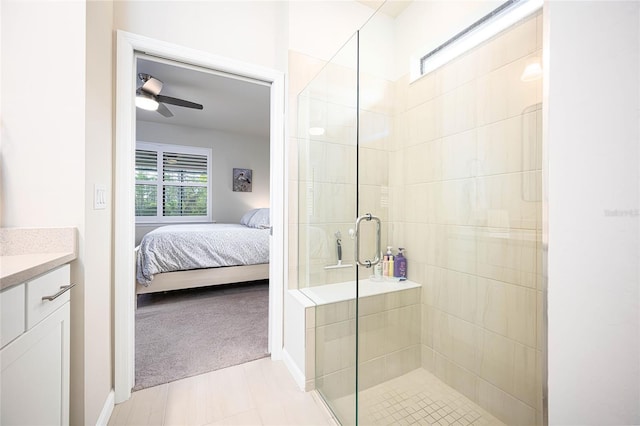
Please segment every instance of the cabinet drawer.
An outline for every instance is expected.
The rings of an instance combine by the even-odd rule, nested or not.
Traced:
[[[31,328],[66,302],[70,300],[70,291],[66,291],[53,300],[43,300],[43,297],[52,296],[61,291],[62,287],[70,285],[70,265],[64,265],[57,269],[47,273],[31,281],[26,284],[26,299],[27,297],[26,309],[27,329]]]
[[[0,293],[0,347],[3,347],[20,335],[25,331],[25,285],[21,284],[5,290]]]

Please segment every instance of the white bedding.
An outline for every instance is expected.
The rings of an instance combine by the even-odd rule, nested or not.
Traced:
[[[151,283],[154,274],[165,272],[217,267],[247,265],[269,263],[269,230],[252,228],[239,224],[184,224],[164,226],[156,229],[143,236],[137,256],[137,281],[146,286]]]

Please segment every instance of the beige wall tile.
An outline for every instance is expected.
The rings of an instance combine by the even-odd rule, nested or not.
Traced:
[[[530,112],[483,126],[478,128],[478,143],[477,152],[479,176],[487,176],[497,174],[512,173],[540,169],[540,156],[541,148],[538,121],[539,109]]]
[[[305,331],[305,378],[316,378],[316,328],[307,328]]]
[[[536,343],[536,347],[538,350],[542,350],[544,346],[544,343],[547,337],[546,332],[544,325],[546,323],[545,318],[544,300],[543,298],[545,293],[539,290],[536,294],[536,332],[537,336]]]
[[[420,322],[421,320],[421,306],[416,304],[386,311],[387,330],[384,337],[386,341],[387,352],[392,352],[404,349],[410,346],[420,344],[421,330]]]
[[[354,395],[356,382],[355,365],[353,367],[325,375],[319,376],[316,379],[316,389],[320,390],[322,393],[329,401],[337,399],[349,395]],[[353,401],[353,407],[355,407],[355,400]]]
[[[536,13],[518,23],[505,32],[501,38],[503,39],[502,49],[500,57],[500,65],[507,64],[528,55],[537,50],[536,44],[537,28],[537,24]]]
[[[479,405],[487,410],[504,422],[511,425],[531,425],[536,424],[536,418],[535,409],[527,405],[487,382],[483,380],[478,380],[478,401]]]
[[[412,184],[432,182],[441,180],[443,167],[442,140],[438,139],[421,143],[408,147],[404,153],[404,159],[401,170],[404,174],[404,182],[407,184]]]
[[[522,114],[527,108],[540,104],[542,95],[541,86],[541,80],[530,82],[521,82],[520,77],[526,65],[528,57],[524,57],[495,70],[477,80],[477,107],[478,125],[482,125],[492,123]],[[540,56],[540,52],[536,52],[530,56]]]
[[[345,301],[341,302],[316,306],[316,325],[318,326],[331,324],[333,323],[346,321],[354,318],[350,305],[354,305],[354,301]]]
[[[434,335],[437,331],[435,329],[436,324],[436,320],[435,316],[437,315],[435,308],[427,305],[423,305],[422,313],[421,332],[421,343],[426,346],[433,349],[434,347]]]
[[[541,171],[525,172],[477,178],[477,208],[482,213],[478,217],[480,225],[495,227],[535,230],[540,220],[541,205],[540,203]],[[492,218],[501,218],[497,222]]]
[[[463,132],[470,130],[476,126],[476,102],[477,94],[476,81],[472,81],[444,94],[440,97],[436,99],[437,107],[436,114],[439,121],[439,136],[448,136]]]
[[[436,96],[436,77],[434,73],[422,77],[412,83],[404,86],[408,81],[400,81],[398,84],[408,88],[406,104],[407,108],[412,108],[431,99]]]
[[[384,309],[389,310],[404,307],[411,305],[420,305],[422,288],[414,288],[412,289],[391,292],[384,295]]]
[[[537,383],[537,350],[521,345],[515,345],[514,376],[514,390],[513,395],[530,406],[534,408],[538,406],[538,400],[541,395],[538,391]]]
[[[471,274],[476,273],[476,268],[477,250],[476,246],[477,236],[477,230],[469,227],[451,226],[440,227],[440,234],[435,236],[440,239],[436,240],[436,244],[440,246],[436,248],[436,255],[437,255],[435,264],[450,269]]]
[[[351,367],[355,365],[356,344],[355,321],[351,320],[327,325],[316,328],[316,362],[315,367],[317,376],[321,376]]]
[[[442,138],[442,176],[443,180],[458,179],[472,177],[476,174],[477,155],[476,150],[476,129],[467,131],[450,136]]]
[[[507,297],[508,301],[507,310],[507,336],[510,338],[531,348],[536,348],[537,308],[537,295],[535,290],[508,284],[507,284]]]
[[[409,185],[405,186],[405,201],[404,205],[405,211],[405,217],[407,222],[422,223],[426,222],[428,206],[427,195],[427,184],[417,184],[415,185]]]
[[[509,231],[493,230],[488,230],[480,233],[477,242],[477,267],[478,275],[531,288],[536,288],[537,273],[536,268],[536,251],[538,246],[536,240],[537,236],[535,231],[525,231],[513,230]]]
[[[425,345],[421,345],[422,357],[422,367],[430,372],[435,373],[435,353],[432,348]]]
[[[475,315],[475,300],[471,305],[467,304],[470,295],[465,293],[468,291],[474,295],[476,294],[475,276],[451,270],[438,268],[440,270],[434,272],[434,302],[436,307],[445,312],[463,319],[473,322]],[[464,307],[471,308],[466,312]]]
[[[387,380],[386,361],[386,357],[382,356],[377,358],[362,362],[359,363],[358,386],[359,391],[361,391],[382,383]]]
[[[478,350],[477,344],[481,330],[473,324],[454,317],[450,317],[453,342],[453,350],[451,359],[456,364],[473,373],[476,364]]]
[[[365,362],[383,356],[389,352],[389,344],[387,340],[388,332],[388,316],[385,311],[360,317],[359,322],[359,347],[358,356],[360,362]]]
[[[393,113],[394,109],[394,83],[371,73],[361,71],[359,76],[360,90],[360,106],[362,110],[375,112],[389,115]]]
[[[392,146],[393,119],[390,114],[361,110],[360,112],[359,145],[368,148],[389,151]]]
[[[507,308],[508,299],[506,285],[500,282],[482,278],[478,278],[478,304],[477,323],[487,329],[503,335],[507,334],[508,319]]]
[[[431,141],[441,136],[442,132],[442,125],[440,121],[442,106],[442,102],[438,99],[434,99],[423,103],[407,111],[404,125],[408,127],[404,146],[407,147],[418,144]]]
[[[412,232],[406,232],[402,238],[393,238],[392,242],[398,244],[393,248],[401,247],[405,248],[408,264],[408,273],[411,274],[411,268],[413,263],[423,263],[427,261],[428,254],[427,247],[428,225],[419,223],[421,224],[412,224],[408,225]]]
[[[386,363],[386,375],[387,379],[398,377],[411,371],[421,367],[421,346],[418,344],[406,348],[392,353],[385,357]]]
[[[452,362],[448,359],[436,353],[435,356],[435,372],[436,376],[455,389],[472,400],[477,400],[476,391],[476,383],[477,379],[474,374]]]
[[[359,165],[358,169],[359,173],[359,184],[380,185],[388,185],[388,174],[390,158],[389,153],[383,150],[371,149],[361,147],[359,150]]]
[[[488,331],[484,331],[480,337],[477,367],[481,377],[506,392],[513,393],[514,389],[514,364],[516,343],[509,339],[498,334]]]

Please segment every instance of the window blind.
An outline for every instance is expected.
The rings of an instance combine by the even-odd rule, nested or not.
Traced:
[[[135,163],[135,173],[137,182],[149,180],[150,184],[146,184],[136,183],[135,190],[135,212],[136,216],[157,216],[157,180],[158,176],[157,157],[157,152],[146,150],[136,150]]]
[[[207,169],[207,156],[194,154],[163,152],[163,216],[201,216],[206,215],[207,197]]]
[[[209,175],[211,156],[211,149],[155,144],[140,142],[137,144],[135,169],[136,179],[135,197],[136,215],[141,221],[152,222],[202,220],[210,220],[209,204],[210,188]]]

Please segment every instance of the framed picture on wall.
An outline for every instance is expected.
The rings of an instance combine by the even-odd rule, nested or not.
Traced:
[[[252,169],[237,168],[233,168],[233,192],[252,192]]]

